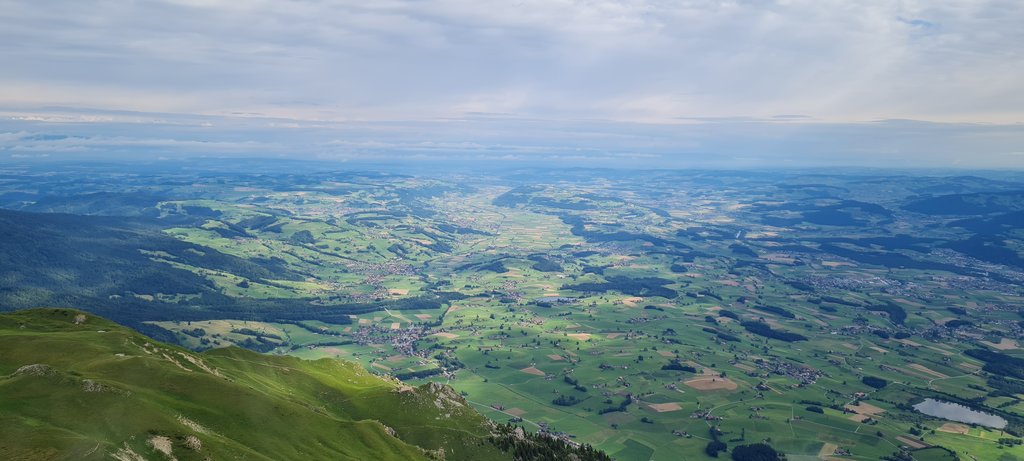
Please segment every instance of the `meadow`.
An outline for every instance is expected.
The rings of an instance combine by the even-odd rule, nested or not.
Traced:
[[[1019,441],[1024,422],[1021,378],[979,358],[978,350],[996,352],[1006,360],[1023,357],[1024,268],[1019,263],[1021,228],[996,218],[1019,212],[1019,202],[993,201],[1003,208],[980,216],[935,212],[924,189],[976,194],[1016,185],[951,178],[804,176],[608,172],[603,176],[539,174],[526,181],[500,176],[423,178],[397,175],[343,174],[284,179],[272,177],[212,178],[198,197],[170,184],[139,215],[148,217],[145,242],[155,241],[151,229],[182,246],[147,244],[132,256],[191,275],[171,290],[104,285],[88,303],[118,302],[135,308],[124,322],[195,351],[240,346],[273,355],[355,361],[371,373],[419,385],[431,382],[449,384],[483,415],[566,440],[591,444],[619,460],[710,459],[706,449],[714,439],[730,448],[764,441],[794,461],[818,459],[969,459],[1010,461],[1024,457]],[[1009,422],[1002,430],[928,417],[910,408],[923,398],[941,398],[1002,416]],[[76,212],[71,201],[61,210]]]

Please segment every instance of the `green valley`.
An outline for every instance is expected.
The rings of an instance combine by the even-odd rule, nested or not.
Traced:
[[[222,371],[256,360],[263,375],[228,376],[246,389],[291,403],[261,402],[251,411],[285,411],[281,427],[312,427],[301,443],[341,450],[323,439],[328,433],[361,432],[399,458],[445,448],[447,460],[488,445],[488,427],[531,434],[544,444],[591,445],[617,460],[729,458],[766,446],[794,461],[849,459],[1023,459],[1024,379],[1016,370],[1024,355],[1024,241],[1016,196],[1024,180],[969,177],[670,171],[525,171],[423,175],[327,170],[313,164],[281,175],[266,161],[266,173],[207,172],[181,181],[172,170],[133,177],[114,167],[55,172],[25,169],[9,174],[0,212],[0,304],[6,310],[40,307],[80,308],[176,346],[160,353],[139,350],[140,335],[103,346],[98,364],[120,373],[141,367],[118,354],[228,387],[216,392],[241,392],[197,369],[187,356]],[[223,436],[203,442],[211,450],[241,450],[240,435],[213,426],[239,418],[270,418],[264,413],[186,414],[184,408],[215,407],[216,400],[185,404],[193,386],[213,389],[192,380],[160,390],[182,392],[150,401],[146,428],[95,434],[51,426],[47,437],[69,430],[109,451],[127,445],[138,455],[154,436],[167,438],[183,454],[185,432],[176,421],[178,412]],[[423,392],[451,392],[464,414],[455,420],[394,419],[405,385]],[[41,356],[8,364],[9,381],[37,389],[17,368],[39,363],[53,386],[103,378]],[[915,406],[933,399],[994,418],[986,424],[921,413]],[[352,376],[373,384],[376,401],[360,407],[343,395]],[[42,413],[5,423],[23,432],[48,421]],[[3,333],[3,350],[24,353],[18,329]],[[315,376],[319,384],[289,381],[279,366]],[[138,383],[106,396],[156,392]],[[257,453],[299,449],[290,444],[251,449]],[[433,426],[443,431],[423,438],[412,428]],[[378,438],[381,426],[396,430],[397,438]],[[483,458],[510,456],[498,449]],[[958,205],[942,209],[938,198]]]

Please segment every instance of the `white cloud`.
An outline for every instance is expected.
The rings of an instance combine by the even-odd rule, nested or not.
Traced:
[[[352,2],[348,1],[137,1],[101,1],[7,2],[0,11],[0,54],[8,68],[0,82],[10,89],[0,93],[0,104],[57,104],[140,110],[209,113],[250,112],[310,119],[427,119],[473,111],[563,118],[584,117],[646,121],[699,116],[768,116],[779,113],[799,113],[836,121],[899,118],[968,121],[1021,121],[1024,104],[1024,55],[1023,8],[1011,1],[941,1],[852,2],[837,0],[748,1],[466,0]]]
[[[67,132],[103,140],[75,145],[88,150],[145,148],[193,152],[216,151],[294,152],[298,155],[379,155],[386,151],[500,151],[514,156],[561,155],[577,147],[589,155],[674,155],[683,159],[712,156],[754,158],[756,151],[796,151],[795,161],[857,162],[897,152],[920,164],[931,156],[951,162],[1012,165],[1023,139],[1019,123],[1024,121],[1024,13],[1017,0],[897,0],[879,3],[838,0],[383,0],[368,2],[320,0],[197,0],[0,2],[0,112],[16,118],[8,129]],[[909,119],[951,123],[947,125],[868,124],[863,121]],[[56,149],[60,143],[22,145]],[[147,126],[145,135],[125,130]],[[120,136],[140,140],[134,146]]]

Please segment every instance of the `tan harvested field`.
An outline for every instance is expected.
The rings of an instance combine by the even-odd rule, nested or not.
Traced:
[[[325,347],[321,350],[333,356],[340,356],[345,355],[348,353],[336,347]]]
[[[916,307],[921,308],[926,307],[922,304],[918,302],[909,300],[904,298],[893,298],[893,300],[899,303],[905,304]]]
[[[359,319],[358,322],[359,325],[366,325],[370,323],[370,321],[371,320],[363,318],[365,319]]]
[[[952,423],[946,423],[935,430],[942,432],[958,434],[963,434],[965,435],[969,433],[970,427],[962,424]]]
[[[832,268],[844,266],[849,266],[854,267],[855,265],[851,263],[847,262],[837,261],[822,261],[821,263],[823,266]]]
[[[960,368],[966,370],[970,372],[975,372],[982,368],[981,367],[980,365],[979,365],[967,362],[962,362],[956,366]]]
[[[399,320],[401,322],[409,323],[413,323],[413,321],[399,312],[386,311],[389,315],[395,319]]]
[[[934,346],[929,345],[925,347],[927,347],[938,352],[943,355],[949,356],[954,355],[954,352]]]
[[[554,354],[550,354],[546,356],[553,361],[560,361],[565,360],[563,359],[565,358],[560,355]]]
[[[930,446],[917,440],[902,436],[897,436],[896,439],[906,445],[915,449],[926,448]]]
[[[640,297],[629,297],[622,300],[623,304],[629,307],[637,307],[638,303],[643,302],[644,298]]]
[[[848,343],[842,343],[842,346],[852,350],[857,350],[858,348],[858,346]]]
[[[857,414],[853,414],[848,417],[848,419],[858,422],[863,422],[868,419],[870,419],[870,416],[866,415]]]
[[[392,330],[396,330],[400,329],[401,324],[398,322],[393,322],[392,324],[391,322],[390,329]]]
[[[729,379],[715,376],[707,376],[684,381],[684,384],[692,388],[699,390],[734,390],[738,388],[737,384]]]
[[[677,411],[681,410],[682,406],[678,403],[663,403],[661,404],[648,404],[648,407],[654,411],[659,413]]]
[[[408,295],[409,291],[408,289],[389,289],[389,294],[392,295],[399,296],[403,296]]]
[[[1012,350],[1017,349],[1021,346],[1015,340],[1008,338],[1001,338],[1001,341],[998,343],[994,343],[987,341],[981,341],[981,343],[989,346],[999,350]]]
[[[571,333],[573,334],[568,334],[568,337],[579,341],[585,341],[590,339],[592,335],[588,333]]]
[[[429,336],[436,336],[448,339],[453,339],[458,337],[458,335],[453,333],[444,332],[440,332],[438,333],[434,333]]]
[[[182,322],[180,321],[170,322],[147,322],[169,329],[190,327],[204,329],[208,335],[218,334],[224,336],[237,335],[248,336],[240,333],[234,333],[235,330],[246,329],[257,331],[282,337],[288,336],[284,331],[277,327],[265,323],[259,322],[235,320],[209,320],[203,321]]]
[[[345,327],[342,331],[345,333],[350,333],[352,329],[352,327]]]
[[[546,297],[559,297],[562,295],[559,293],[555,292],[552,292],[548,293],[544,293],[543,296]]]
[[[748,315],[744,317],[752,318],[761,317],[765,317],[769,323],[773,321],[772,318],[778,315],[777,314],[771,313],[765,311],[754,309],[748,309],[748,312],[757,315]]]
[[[857,406],[851,405],[846,405],[845,408],[856,413],[861,415],[865,415],[874,416],[885,412],[885,410],[876,406],[863,402],[859,402]]]
[[[735,287],[739,286],[739,282],[732,280],[724,279],[717,280],[717,284],[718,283],[726,286]]]
[[[605,336],[609,339],[615,339],[623,335],[623,333],[610,333]]]
[[[534,375],[539,376],[546,376],[546,373],[534,367],[530,367],[519,370],[525,373]]]
[[[668,351],[658,351],[659,352],[657,353],[663,357],[674,357],[676,354],[672,352]]]
[[[821,448],[817,456],[823,459],[826,457],[833,455],[838,447],[838,445],[831,443],[825,443]]]
[[[520,417],[525,414],[526,414],[526,411],[519,408],[512,408],[504,410],[505,413],[515,416]]]
[[[784,254],[771,254],[760,255],[760,259],[767,260],[773,262],[785,264],[793,264],[795,261],[795,259]]]
[[[735,367],[742,370],[747,371],[754,371],[757,369],[756,368],[749,365],[737,363],[733,366]]]
[[[920,371],[929,375],[936,378],[948,378],[949,376],[939,372],[937,372],[919,364],[910,364],[909,368]]]
[[[889,351],[885,349],[875,346],[871,346],[870,349],[875,350],[875,351],[880,353],[885,354]]]
[[[935,377],[922,372],[917,371],[911,368],[907,367],[908,368],[900,368],[896,370],[906,376],[919,379],[926,380],[934,379]]]
[[[415,317],[420,320],[426,320],[431,318],[433,317],[429,314],[415,314]]]

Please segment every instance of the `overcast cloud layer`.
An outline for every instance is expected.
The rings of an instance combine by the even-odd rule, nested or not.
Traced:
[[[1023,167],[1024,157],[1024,7],[1018,0],[860,1],[825,0],[673,1],[466,0],[357,2],[305,0],[0,1],[0,131],[0,150],[14,156],[57,154],[174,154],[287,155],[340,159],[398,157],[541,159],[610,159],[670,166],[777,163],[975,167]]]

